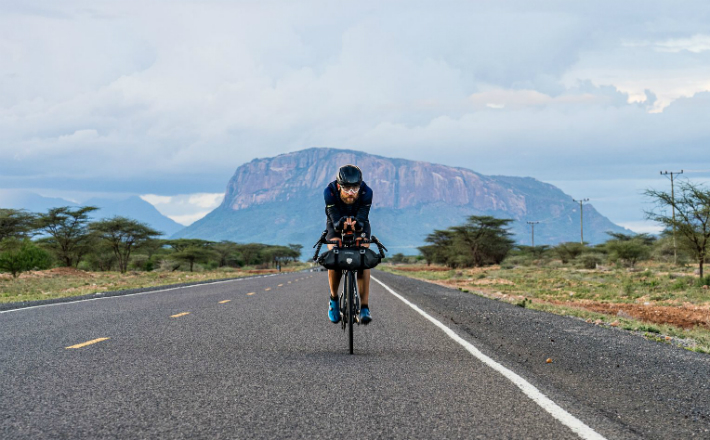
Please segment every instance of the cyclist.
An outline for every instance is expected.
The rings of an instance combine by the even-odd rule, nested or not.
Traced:
[[[363,181],[361,169],[354,165],[345,165],[339,168],[337,179],[329,184],[324,192],[327,221],[327,240],[339,238],[343,229],[354,230],[357,236],[370,239],[371,231],[368,217],[373,197],[373,191]],[[358,290],[360,294],[361,302],[360,322],[367,324],[372,320],[368,304],[370,277],[370,269],[358,271]],[[338,323],[340,319],[337,293],[343,272],[335,270],[328,270],[330,290],[329,319],[334,323]],[[327,249],[332,249],[335,245],[329,244]],[[362,246],[369,247],[369,243]]]

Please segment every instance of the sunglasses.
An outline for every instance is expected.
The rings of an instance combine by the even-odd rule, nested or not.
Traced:
[[[344,192],[350,194],[357,194],[359,190],[359,186],[342,186],[341,184],[340,189]]]

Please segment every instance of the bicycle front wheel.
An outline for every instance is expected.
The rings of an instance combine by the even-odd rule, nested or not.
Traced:
[[[346,299],[347,297],[346,305],[346,316],[348,329],[349,339],[349,350],[350,354],[353,354],[353,349],[354,341],[353,343],[354,333],[354,293],[355,285],[354,274],[352,271],[348,271],[346,275]]]

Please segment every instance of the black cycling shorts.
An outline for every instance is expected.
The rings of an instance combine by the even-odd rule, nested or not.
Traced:
[[[334,226],[331,222],[327,221],[326,228],[328,232],[325,240],[331,240],[335,238],[341,238],[341,234],[339,232],[335,231]],[[365,224],[363,230],[355,233],[357,236],[366,238],[370,241],[371,233],[371,228],[369,222]]]

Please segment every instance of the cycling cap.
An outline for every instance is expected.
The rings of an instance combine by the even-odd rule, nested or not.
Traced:
[[[338,184],[345,186],[353,186],[360,185],[362,181],[362,172],[357,166],[353,165],[344,165],[339,169],[337,179]]]

